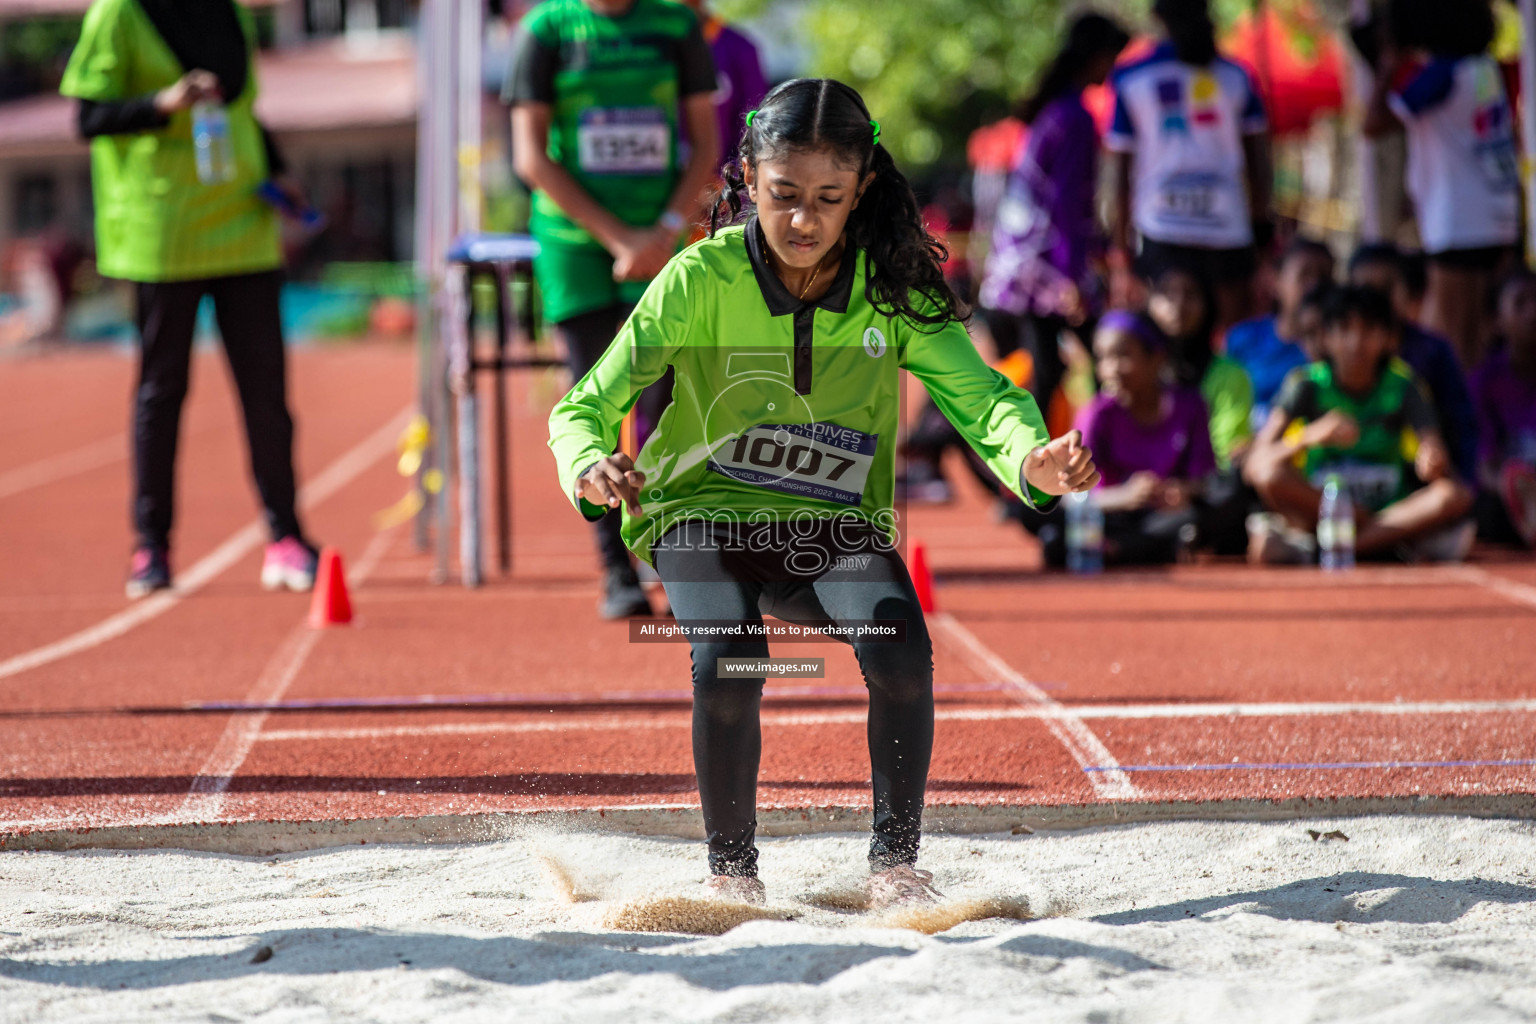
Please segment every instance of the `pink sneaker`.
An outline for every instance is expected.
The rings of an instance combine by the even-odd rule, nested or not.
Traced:
[[[261,574],[261,584],[268,592],[284,588],[294,592],[306,592],[313,589],[318,565],[318,552],[297,537],[289,536],[267,546]]]
[[[168,552],[164,547],[140,546],[133,551],[130,573],[126,586],[126,594],[131,599],[137,599],[157,590],[169,588],[171,584],[171,572],[168,560]]]

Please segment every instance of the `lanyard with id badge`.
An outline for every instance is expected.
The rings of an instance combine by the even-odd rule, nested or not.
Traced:
[[[577,128],[578,159],[581,172],[596,175],[655,175],[668,173],[672,162],[672,129],[665,112],[659,107],[629,107],[625,108],[590,108],[580,113]]]

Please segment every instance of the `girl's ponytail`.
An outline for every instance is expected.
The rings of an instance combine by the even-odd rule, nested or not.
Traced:
[[[870,267],[865,291],[873,307],[888,315],[898,315],[917,326],[934,326],[970,317],[970,307],[951,290],[941,271],[949,256],[946,246],[927,232],[912,188],[884,146],[876,144],[868,167],[875,175],[849,218],[847,229],[850,245],[867,251]]]

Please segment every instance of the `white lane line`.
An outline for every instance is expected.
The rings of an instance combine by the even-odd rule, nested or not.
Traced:
[[[1506,578],[1474,566],[1460,566],[1455,571],[1455,575],[1474,584],[1497,593],[1511,601],[1536,608],[1536,587]]]
[[[228,787],[260,735],[269,712],[238,714],[233,717],[191,784],[190,791],[178,810],[162,819],[161,823],[207,822],[218,820],[222,812]],[[250,703],[267,703],[281,700],[324,632],[300,623],[285,637],[245,699]],[[350,575],[353,585],[361,585],[377,565],[394,531],[387,531],[374,536]]]
[[[0,661],[0,680],[104,644],[159,616],[210,582],[264,541],[266,527],[258,519],[246,525],[185,571],[178,573],[175,589],[154,593],[97,624],[59,640]],[[409,406],[335,461],[299,491],[299,507],[307,509],[331,497],[394,448],[397,437],[414,410]]]
[[[985,679],[999,679],[1010,684],[1022,700],[1037,707],[1054,709],[1063,713],[1041,716],[1047,727],[1083,769],[1094,767],[1102,770],[1086,773],[1092,788],[1101,798],[1136,799],[1141,795],[1103,742],[1083,723],[1077,714],[1063,710],[1062,705],[986,646],[948,613],[940,612],[930,617],[969,657],[975,670]]]
[[[58,455],[33,462],[0,474],[0,499],[62,479],[108,465],[127,458],[130,445],[125,434],[119,434]]]
[[[1218,718],[1261,718],[1372,715],[1454,715],[1536,713],[1536,700],[1502,701],[1213,704],[1158,704],[1084,707],[1078,706],[947,709],[936,712],[936,720],[985,722],[1017,720],[1082,719],[1132,720]],[[408,738],[450,735],[545,733],[686,728],[691,724],[688,714],[651,715],[617,712],[595,717],[570,718],[564,717],[526,721],[463,722],[430,725],[362,728],[275,729],[261,733],[259,742]],[[764,713],[761,720],[764,727],[800,727],[866,723],[867,711],[829,712]]]

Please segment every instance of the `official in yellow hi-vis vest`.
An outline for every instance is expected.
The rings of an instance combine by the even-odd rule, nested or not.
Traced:
[[[250,14],[230,0],[94,0],[63,78],[61,93],[79,100],[79,132],[91,141],[98,266],[102,274],[135,282],[141,357],[134,422],[134,492],[131,517],[137,537],[127,589],[131,598],[171,585],[169,560],[175,453],[199,302],[210,295],[243,408],[253,471],[271,535],[260,579],[267,588],[310,589],[318,560],[296,517],[292,450],[293,424],[286,402],[285,355],[279,310],[281,257],[277,213],[257,192],[270,179],[301,207],[303,198],[284,176],[281,156],[255,117],[254,27]],[[204,115],[202,166],[194,136],[194,107]]]

